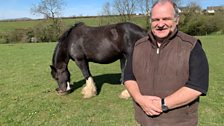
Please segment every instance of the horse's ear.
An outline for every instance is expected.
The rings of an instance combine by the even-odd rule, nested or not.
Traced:
[[[52,71],[57,72],[57,69],[52,65],[50,65],[50,67]]]

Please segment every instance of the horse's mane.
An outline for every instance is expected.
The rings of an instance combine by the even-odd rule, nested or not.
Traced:
[[[59,53],[59,50],[61,46],[62,45],[64,40],[66,39],[73,29],[79,26],[84,25],[84,23],[82,22],[78,22],[80,23],[76,23],[61,35],[58,41],[58,43],[55,48],[53,55],[52,62],[52,64],[54,67],[56,62],[55,59],[56,58],[58,54],[56,53]]]
[[[77,23],[76,23],[66,31],[60,36],[59,41],[60,42],[64,40],[66,38],[67,38],[71,31],[75,28],[79,26],[84,25],[84,23],[83,22],[79,22]]]

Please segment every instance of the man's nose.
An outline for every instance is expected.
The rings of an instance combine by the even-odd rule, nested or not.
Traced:
[[[165,24],[163,20],[160,20],[157,25],[157,26],[161,28],[165,26]]]

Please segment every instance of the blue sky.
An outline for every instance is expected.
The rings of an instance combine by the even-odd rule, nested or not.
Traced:
[[[31,14],[30,9],[34,4],[37,4],[41,1],[39,0],[1,0],[0,5],[0,19],[6,19],[19,18],[26,17],[35,19],[38,18],[42,18],[42,16],[36,16]],[[102,7],[106,2],[110,2],[112,0],[64,0],[66,4],[65,8],[63,9],[62,16],[78,16],[82,15],[83,16],[100,15],[102,12]],[[202,8],[206,8],[208,6],[216,6],[223,5],[224,7],[224,0],[182,0],[182,6],[186,5],[190,2],[193,1],[197,1],[197,2]]]

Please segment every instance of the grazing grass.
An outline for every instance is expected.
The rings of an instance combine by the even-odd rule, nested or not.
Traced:
[[[57,86],[54,80],[51,79],[50,72],[51,57],[56,43],[42,43],[40,44],[5,44],[0,45],[1,54],[0,55],[1,60],[0,69],[1,76],[0,87],[0,116],[0,125],[11,125],[9,126],[19,125],[23,126],[28,125],[36,126],[34,125],[66,125],[87,126],[89,125],[94,126],[123,125],[129,126],[135,124],[133,117],[133,112],[131,100],[123,100],[118,98],[119,93],[123,90],[123,86],[119,84],[120,71],[119,68],[119,62],[107,65],[89,64],[97,84],[100,91],[99,95],[91,99],[83,99],[81,93],[81,88],[79,88],[69,95],[65,96],[58,96],[54,90]],[[72,82],[78,85],[78,87],[84,84],[83,78],[79,70],[76,66],[74,62],[70,62],[69,67],[72,74]]]
[[[12,126],[16,125],[21,126],[27,126],[45,125],[47,126],[56,125],[93,126],[136,126],[137,124],[134,119],[132,103],[131,99],[127,100],[119,99],[118,95],[123,90],[123,86],[119,84],[120,71],[119,66],[119,62],[111,63],[113,64],[103,65],[91,63],[90,67],[100,93],[96,97],[89,99],[83,99],[81,93],[80,94],[84,81],[81,73],[73,61],[69,63],[69,68],[72,75],[71,79],[75,86],[76,84],[76,90],[67,96],[58,96],[54,90],[57,86],[55,82],[50,75],[50,67],[52,54],[56,43],[42,43],[30,44],[0,44],[0,126]],[[224,126],[224,92],[223,94],[224,88],[222,85],[224,82],[224,36],[205,36],[199,37],[202,41],[202,42],[209,61],[210,71],[210,86],[208,95],[206,97],[202,97],[199,112],[199,126]]]

